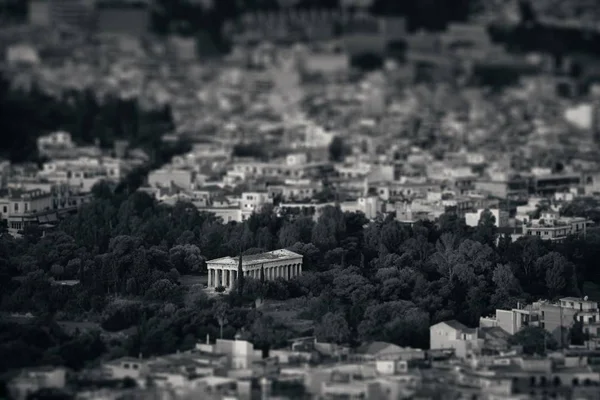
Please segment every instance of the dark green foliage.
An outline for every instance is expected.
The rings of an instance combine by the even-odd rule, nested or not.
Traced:
[[[531,355],[536,354],[541,355],[545,355],[548,350],[554,350],[558,348],[558,344],[554,336],[541,327],[525,327],[510,338],[510,343],[514,345],[518,345],[523,347],[523,353]]]
[[[141,111],[135,100],[123,100],[115,98],[109,98],[100,103],[90,91],[72,92],[60,99],[53,98],[34,85],[29,91],[12,89],[8,80],[0,75],[0,127],[6,139],[0,145],[0,156],[8,158],[13,162],[37,160],[36,140],[40,135],[57,130],[64,130],[70,133],[76,143],[92,145],[97,139],[104,148],[112,148],[115,139],[127,139],[133,147],[140,147],[150,152],[159,148],[162,135],[173,130],[173,124],[170,109],[151,111]]]

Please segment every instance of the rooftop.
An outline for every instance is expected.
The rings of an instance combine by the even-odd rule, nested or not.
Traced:
[[[280,249],[269,252],[257,254],[249,255],[242,255],[242,263],[245,265],[250,265],[263,263],[276,260],[283,260],[296,258],[300,258],[303,256],[301,255],[285,249]],[[207,263],[212,264],[233,265],[237,265],[239,261],[239,257],[228,257],[230,256],[221,258],[207,261]]]

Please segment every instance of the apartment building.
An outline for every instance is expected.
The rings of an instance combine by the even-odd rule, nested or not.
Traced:
[[[510,334],[515,334],[525,326],[540,326],[555,336],[559,343],[565,343],[567,339],[566,331],[577,321],[582,323],[584,331],[594,335],[597,331],[597,326],[600,321],[600,310],[597,303],[586,298],[564,297],[555,302],[539,301],[523,307],[519,305],[515,309],[507,310],[497,310],[494,316],[480,318],[480,327],[498,327]]]
[[[553,195],[558,192],[567,192],[573,189],[583,187],[583,182],[581,174],[543,174],[545,175],[533,176],[531,183],[531,192],[535,194],[546,195]]]
[[[50,227],[57,223],[62,215],[73,211],[83,204],[89,201],[91,197],[89,193],[81,192],[77,188],[73,188],[68,185],[51,185],[49,191],[40,188],[28,190],[9,188],[4,196],[0,197],[0,218],[7,223],[8,232],[13,235],[17,235],[26,227],[30,225],[36,225],[44,227]]]
[[[240,207],[242,211],[242,220],[249,218],[252,213],[259,212],[263,206],[267,204],[267,203],[272,204],[272,198],[268,192],[244,192],[241,196],[240,203]]]
[[[148,184],[152,187],[169,187],[173,185],[185,190],[192,190],[194,185],[196,173],[190,169],[167,167],[151,171],[148,175]]]
[[[330,165],[329,163],[314,163],[298,164],[249,162],[235,162],[233,165],[233,172],[248,177],[259,177],[286,178],[298,179],[322,176],[322,172],[327,170]]]
[[[525,176],[513,174],[501,173],[491,173],[484,177],[474,180],[474,188],[479,191],[486,193],[498,198],[515,200],[526,199],[529,193],[529,178]]]
[[[531,220],[523,225],[523,235],[533,236],[537,236],[544,240],[561,241],[570,235],[586,234],[587,227],[592,222],[584,218],[576,218],[560,217],[556,211],[550,210],[542,213],[540,218]]]
[[[521,307],[521,305],[517,303],[517,307],[510,310],[505,310],[497,309],[494,316],[488,317],[481,317],[479,325],[481,327],[498,327],[511,335],[513,335],[526,326],[540,326],[540,303],[534,303],[534,304]]]
[[[42,136],[37,139],[37,146],[39,155],[47,156],[51,158],[62,157],[70,154],[76,146],[71,137],[70,133],[62,131],[58,131],[47,135]]]

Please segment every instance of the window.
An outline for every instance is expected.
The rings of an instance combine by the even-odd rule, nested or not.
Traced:
[[[3,206],[3,213],[7,214],[5,213],[9,212],[6,210],[8,209],[7,206]]]
[[[19,211],[19,205],[18,203],[14,203],[14,211],[17,212]]]
[[[125,369],[129,369],[130,367],[131,366],[127,363],[123,364],[123,366]]]
[[[30,204],[26,203],[24,205],[24,211],[27,212],[29,207],[27,206]]]

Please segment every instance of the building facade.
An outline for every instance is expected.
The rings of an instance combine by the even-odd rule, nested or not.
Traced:
[[[282,278],[288,280],[302,273],[303,256],[285,249],[281,249],[265,253],[242,256],[242,268],[244,276],[256,279],[274,280],[278,278]],[[239,257],[226,257],[207,261],[208,275],[208,287],[217,287],[222,286],[226,288],[232,288],[235,282],[238,278],[238,271]]]
[[[458,358],[464,358],[473,351],[480,347],[481,343],[478,337],[478,330],[469,328],[457,321],[453,320],[438,323],[430,327],[430,348],[433,350],[453,350]]]
[[[523,225],[523,235],[538,236],[543,240],[560,241],[564,240],[567,236],[571,235],[586,234],[587,225],[591,222],[584,218],[573,218],[559,217],[558,213],[550,210],[542,213],[541,218],[536,220],[532,220]]]

